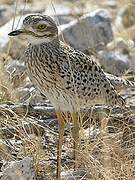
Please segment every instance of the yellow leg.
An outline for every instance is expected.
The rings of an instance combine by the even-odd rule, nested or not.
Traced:
[[[78,113],[74,113],[76,112],[72,113],[71,112],[71,116],[73,124],[72,133],[74,146],[74,150],[73,151],[75,163],[74,165],[74,169],[76,169],[78,166],[78,152],[79,138],[79,118]]]
[[[64,123],[65,125],[63,117],[61,112],[56,112],[57,118],[58,118],[59,130],[59,138],[57,148],[57,179],[60,180],[61,178],[61,174],[60,176],[61,172],[61,162],[62,150],[62,146],[64,139]]]

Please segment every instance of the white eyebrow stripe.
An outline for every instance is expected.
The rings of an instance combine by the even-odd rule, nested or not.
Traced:
[[[47,22],[43,20],[42,20],[38,22],[37,25],[40,24],[47,24],[45,25],[49,26],[51,25]]]

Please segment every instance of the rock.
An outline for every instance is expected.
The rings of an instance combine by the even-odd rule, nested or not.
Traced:
[[[0,0],[0,4],[9,4],[10,5],[14,3],[14,0]]]
[[[25,46],[23,41],[18,38],[9,38],[8,33],[12,31],[13,19],[10,20],[10,21],[5,24],[5,25],[0,28],[0,51],[2,52],[4,52],[2,51],[7,52],[7,50],[8,48],[10,52],[8,53],[14,55],[15,59],[19,54],[20,56],[20,51],[23,51],[24,47]],[[13,29],[20,28],[22,24],[22,22],[25,16],[24,15],[21,19],[20,16],[19,16],[15,18],[14,26]],[[7,44],[9,43],[9,39],[11,39],[14,41],[12,42],[10,43],[12,44]]]
[[[29,100],[31,97],[31,93],[30,89],[24,87],[22,88],[18,88],[18,98],[19,102],[25,102],[29,101]]]
[[[125,90],[129,88],[130,88],[134,89],[135,87],[135,81],[130,81],[121,77],[118,77],[108,73],[105,73],[105,74],[107,78],[111,83],[117,91]]]
[[[128,70],[131,69],[135,70],[134,68],[134,64],[132,60],[128,55],[120,53],[121,52],[115,51],[116,52],[110,51],[103,51],[98,53],[99,61],[99,62],[105,71],[106,72],[116,75],[120,76]]]
[[[75,18],[72,17],[74,16],[66,15],[55,15],[57,16],[52,16],[56,22],[58,26],[61,25],[70,23],[71,21],[75,19]]]
[[[63,2],[59,3],[56,3],[52,5],[54,6],[50,5],[48,5],[46,9],[44,14],[46,14],[50,16],[59,15],[66,15],[71,14],[73,10],[72,9],[68,4],[69,3]]]
[[[103,0],[103,5],[108,7],[115,8],[117,7],[117,3],[116,0],[105,0],[104,2]]]
[[[77,7],[74,7],[70,5],[68,4],[70,3],[64,2],[60,3],[57,3],[53,4],[53,6],[52,5],[48,5],[44,13],[42,14],[45,14],[46,16],[46,14],[52,17],[53,17],[57,24],[58,25],[66,24],[75,19],[74,15],[80,13],[78,14],[82,14]],[[54,8],[52,7],[54,6]]]
[[[2,167],[3,165],[3,163],[0,159],[0,172]]]
[[[9,78],[13,84],[13,87],[16,88],[20,86],[24,86],[24,85],[26,82],[27,75],[26,71],[26,67],[25,67],[24,63],[22,63],[17,60],[11,60],[7,65],[6,67],[5,67],[8,74],[9,74]]]
[[[84,177],[87,178],[87,172],[83,169],[79,169],[77,170],[72,172],[72,174],[71,174],[68,172],[62,172],[62,177],[66,177],[66,180],[71,180],[80,179],[84,179]]]
[[[105,47],[107,43],[108,43],[113,40],[113,35],[112,31],[110,18],[105,10],[97,10],[91,13],[87,14],[86,14],[77,20],[75,20],[69,23],[70,24],[62,25],[60,28],[61,32],[60,33],[61,40],[62,38],[62,34],[64,37],[65,42],[66,42],[76,49],[83,51],[85,51],[89,49],[95,49],[96,47],[96,51],[97,51]]]
[[[131,34],[125,33],[128,30],[134,26],[135,24],[135,7],[134,3],[130,3],[126,5],[120,9],[116,17],[115,23],[114,30],[115,31],[117,32],[118,30],[118,34],[120,31],[121,36],[123,36],[122,34],[122,30],[124,35],[124,33],[126,34],[126,38],[129,35],[130,35],[131,38]],[[126,27],[126,31],[125,30]]]
[[[18,160],[9,163],[6,167],[2,167],[2,175],[1,180],[33,180],[37,179],[35,177],[35,172],[33,167],[31,166],[33,165],[32,162],[31,158],[27,157],[25,157],[25,158],[19,161],[16,161]]]
[[[14,11],[11,7],[11,6],[4,4],[2,5],[0,5],[0,26],[2,26],[3,25],[11,19],[12,16],[13,18],[14,12]]]
[[[45,102],[46,98],[46,96],[40,93],[40,91],[36,89],[33,88],[35,87],[31,87],[30,91],[31,97],[28,99],[31,106],[32,105],[39,104],[40,105]],[[24,100],[23,101],[24,103]]]
[[[125,50],[129,51],[133,49],[135,45],[134,41],[130,39],[128,40],[126,40],[122,38],[118,38],[113,41],[107,44],[107,48],[110,50],[114,50],[118,49],[121,50]]]
[[[135,7],[132,3],[131,5],[124,6],[126,7],[121,9],[123,10],[120,11],[121,21],[121,22],[125,28],[128,28],[134,25],[135,25]]]

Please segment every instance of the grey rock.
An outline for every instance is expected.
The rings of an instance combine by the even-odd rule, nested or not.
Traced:
[[[135,88],[135,81],[130,81],[126,79],[119,77],[113,75],[108,73],[105,73],[108,79],[115,88],[117,91],[125,90],[129,88],[133,88],[131,89]]]
[[[83,169],[79,169],[77,170],[72,172],[72,175],[67,172],[62,172],[62,176],[64,177],[65,176],[67,180],[72,180],[79,179],[83,179],[87,178],[87,174],[85,170]]]
[[[57,24],[58,25],[66,24],[75,19],[76,18],[72,16],[74,15],[72,14],[81,13],[77,7],[75,8],[72,6],[68,4],[70,3],[63,2],[62,3],[58,3],[57,5],[57,3],[53,4],[54,8],[50,5],[48,5],[45,11],[44,13],[43,11],[43,14],[48,15],[52,17],[53,17]],[[54,9],[55,7],[55,11]]]
[[[30,105],[40,104],[40,105],[45,102],[46,98],[47,97],[43,96],[42,95],[36,88],[35,90],[33,86],[30,90],[31,90],[30,94],[31,92],[31,96],[29,100],[28,98]]]
[[[48,5],[46,9],[44,14],[46,14],[50,16],[59,15],[66,15],[71,14],[72,10],[71,6],[67,5],[69,4],[65,2],[60,2],[62,3],[57,3],[53,4],[53,6],[52,5]],[[52,7],[54,6],[54,8]],[[55,8],[55,10],[53,9]]]
[[[27,157],[25,157],[25,158],[19,161],[14,161],[9,163],[6,167],[2,167],[2,173],[1,180],[35,180],[36,178],[35,179],[35,174],[34,169],[32,165],[32,161],[31,158]]]
[[[127,4],[120,9],[117,16],[116,21],[115,23],[117,27],[121,27],[128,28],[134,25],[135,25],[135,7],[132,3],[128,3],[130,4]]]
[[[134,65],[132,59],[128,56],[130,55],[119,53],[121,52],[115,51],[116,52],[112,51],[103,51],[98,53],[99,61],[99,62],[105,71],[106,72],[116,75],[120,76],[124,74],[127,70],[132,69],[133,69],[134,72]]]
[[[107,45],[107,49],[110,50],[116,50],[117,49],[122,51],[127,50],[127,52],[130,51],[128,52],[132,51],[135,45],[134,41],[130,39],[128,41],[126,38],[126,40],[122,38],[116,38],[116,39],[108,44]]]
[[[20,102],[26,102],[31,98],[31,94],[30,89],[26,88],[18,88],[18,98]]]
[[[96,49],[96,51],[97,51],[104,48],[108,42],[109,43],[113,39],[113,35],[110,18],[105,10],[100,9],[88,14],[86,14],[77,20],[75,20],[71,22],[68,24],[60,26],[60,36],[62,40],[62,34],[64,37],[65,42],[66,42],[76,49],[83,51],[85,51],[89,49]]]
[[[19,90],[20,86],[21,88],[25,86],[27,79],[26,67],[25,67],[23,63],[22,63],[17,60],[13,60],[11,59],[5,67],[6,71],[8,75],[8,78],[14,89],[14,91],[15,89],[17,93],[16,96],[17,94],[17,99],[20,99],[20,95],[21,95],[20,91],[18,91]],[[17,89],[17,88],[19,89],[17,91]]]
[[[8,22],[14,14],[14,11],[11,7],[11,6],[4,4],[2,5],[0,5],[0,26],[1,26]]]
[[[26,5],[24,9],[24,3],[22,2],[20,2],[18,8],[17,6],[18,14],[22,14],[23,11],[23,14],[31,14],[40,13],[44,12],[45,6],[43,3],[43,1],[41,2],[37,1],[39,2],[35,1],[31,1],[33,2],[27,2],[27,7]]]
[[[6,69],[7,72],[12,76],[19,75],[20,76],[26,71],[26,67],[25,67],[24,63],[20,62],[17,60],[11,60],[11,62],[7,64]]]
[[[61,25],[70,23],[71,21],[75,19],[75,18],[72,17],[74,16],[66,15],[56,15],[52,16],[56,22],[58,26]]]
[[[107,0],[103,2],[103,6],[104,5],[108,7],[115,8],[117,7],[117,1],[115,0]]]
[[[13,18],[3,26],[0,29],[0,51],[3,52],[7,52],[8,47],[9,47],[8,45],[10,45],[10,51],[9,54],[10,55],[16,58],[17,58],[17,56],[21,54],[21,53],[24,49],[25,46],[23,41],[21,40],[23,39],[15,38],[10,38],[13,40],[11,44],[9,44],[9,39],[10,39],[8,35],[9,32],[11,32],[12,27],[13,23],[13,19],[14,20]],[[16,17],[15,20],[13,30],[17,28],[21,28],[22,22],[25,16],[20,17],[21,16]]]
[[[41,96],[43,95],[36,89],[35,88],[30,82],[29,84],[29,88],[28,89],[28,84],[22,88],[19,88],[18,90],[19,98],[20,102],[25,103],[27,102],[28,103],[32,106],[32,105],[39,104],[39,106],[43,103],[45,102],[46,98],[45,96]],[[30,84],[31,84],[31,88],[30,85]]]

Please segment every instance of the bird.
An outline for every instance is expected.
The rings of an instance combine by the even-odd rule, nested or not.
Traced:
[[[47,15],[33,14],[25,17],[21,28],[13,31],[8,34],[10,36],[17,36],[22,35],[26,37],[28,42],[28,45],[24,53],[25,64],[27,69],[28,74],[30,79],[36,88],[50,100],[55,109],[58,121],[59,129],[59,136],[57,150],[57,178],[61,180],[61,165],[62,147],[64,139],[65,114],[70,113],[71,118],[73,126],[72,129],[72,136],[73,138],[74,150],[75,168],[77,168],[77,161],[78,155],[77,151],[79,144],[79,128],[80,130],[79,113],[81,108],[86,108],[92,106],[96,104],[105,104],[112,107],[115,106],[125,107],[125,101],[118,93],[107,77],[107,76],[103,70],[96,62],[93,56],[89,56],[80,51],[73,48],[64,42],[59,39],[58,32],[58,28],[53,18]]]

